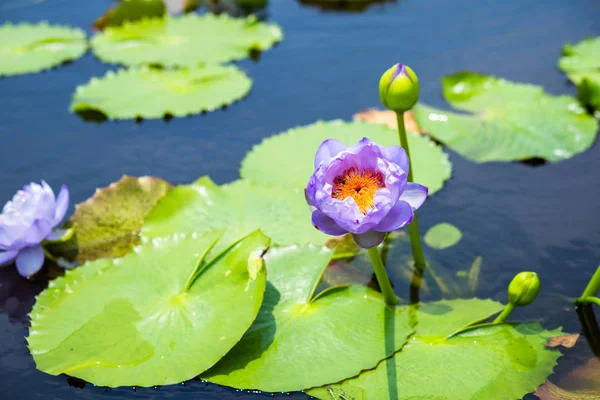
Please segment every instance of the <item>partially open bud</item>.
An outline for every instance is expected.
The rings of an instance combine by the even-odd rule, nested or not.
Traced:
[[[539,293],[540,289],[540,281],[538,275],[533,272],[521,272],[514,277],[509,286],[508,291],[508,302],[516,306],[525,306],[531,304],[535,299]]]
[[[409,110],[417,103],[419,96],[419,82],[417,76],[411,68],[405,65],[398,63],[393,66],[384,73],[380,79],[379,88],[380,100],[385,107],[397,112],[404,112]]]

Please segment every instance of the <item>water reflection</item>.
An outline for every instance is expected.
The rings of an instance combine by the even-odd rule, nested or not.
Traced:
[[[321,11],[338,12],[360,13],[366,10],[373,5],[382,5],[386,3],[395,3],[397,0],[298,0],[300,4],[307,6],[319,8]]]
[[[28,325],[29,320],[28,315],[32,308],[35,301],[35,297],[47,286],[49,276],[56,276],[56,271],[52,268],[45,267],[31,279],[27,279],[18,274],[17,269],[12,265],[0,268],[0,313],[7,314],[9,321],[14,324],[19,324]]]

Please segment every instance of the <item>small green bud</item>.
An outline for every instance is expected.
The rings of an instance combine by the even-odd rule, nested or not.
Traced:
[[[514,277],[508,288],[508,302],[516,306],[525,306],[531,304],[535,299],[539,293],[540,289],[540,281],[538,275],[533,272],[521,272]]]
[[[397,112],[404,112],[409,110],[415,105],[419,98],[419,83],[418,78],[414,72],[410,67],[399,63],[388,69],[382,76],[379,83],[379,88],[380,100],[385,107]]]

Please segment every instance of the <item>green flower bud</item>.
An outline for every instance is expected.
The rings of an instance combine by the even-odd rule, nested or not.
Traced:
[[[397,112],[404,112],[409,110],[417,103],[419,96],[419,83],[418,78],[411,68],[402,64],[396,64],[386,71],[382,76],[379,83],[379,88],[380,100],[385,107]]]
[[[540,290],[540,281],[538,275],[533,272],[521,272],[514,277],[508,288],[508,302],[516,306],[525,306],[531,304],[537,296]]]

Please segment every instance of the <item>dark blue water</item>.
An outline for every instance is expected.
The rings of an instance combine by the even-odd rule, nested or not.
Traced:
[[[175,183],[185,183],[207,173],[220,184],[237,178],[240,161],[253,144],[277,132],[323,119],[350,118],[355,111],[378,105],[377,82],[382,71],[399,60],[410,65],[419,74],[424,102],[445,108],[438,80],[444,75],[466,69],[498,75],[509,79],[543,85],[551,94],[575,94],[575,90],[555,66],[564,42],[600,35],[600,2],[596,0],[400,1],[373,5],[360,13],[325,11],[289,0],[271,0],[267,18],[282,25],[286,38],[278,47],[263,54],[257,62],[247,60],[237,64],[255,80],[250,96],[225,110],[182,119],[94,124],[67,112],[73,88],[115,67],[101,63],[89,54],[74,63],[40,74],[0,79],[0,204],[7,200],[26,182],[44,179],[55,187],[67,182],[74,203],[87,199],[97,188],[119,179],[122,174],[161,176]],[[505,289],[513,274],[522,270],[538,271],[543,283],[543,293],[533,306],[515,311],[514,319],[541,318],[547,327],[563,326],[566,331],[580,332],[580,325],[568,298],[579,296],[600,260],[600,146],[596,146],[569,161],[534,168],[520,163],[473,164],[450,152],[455,174],[443,190],[428,200],[419,216],[423,231],[441,220],[453,223],[464,232],[462,243],[452,249],[427,255],[452,273],[469,266],[476,255],[484,256],[478,296],[505,301]],[[36,371],[25,344],[27,311],[44,282],[27,282],[6,269],[0,272],[0,385],[3,399],[105,399],[116,398],[147,399],[229,399],[263,397],[191,381],[185,385],[151,389],[101,389],[88,385],[82,389],[70,386],[65,377],[53,377]],[[87,28],[111,3],[106,0],[0,0],[0,21],[48,21]],[[583,340],[563,360],[567,366],[590,355]],[[404,282],[396,281],[397,292],[407,298]]]

